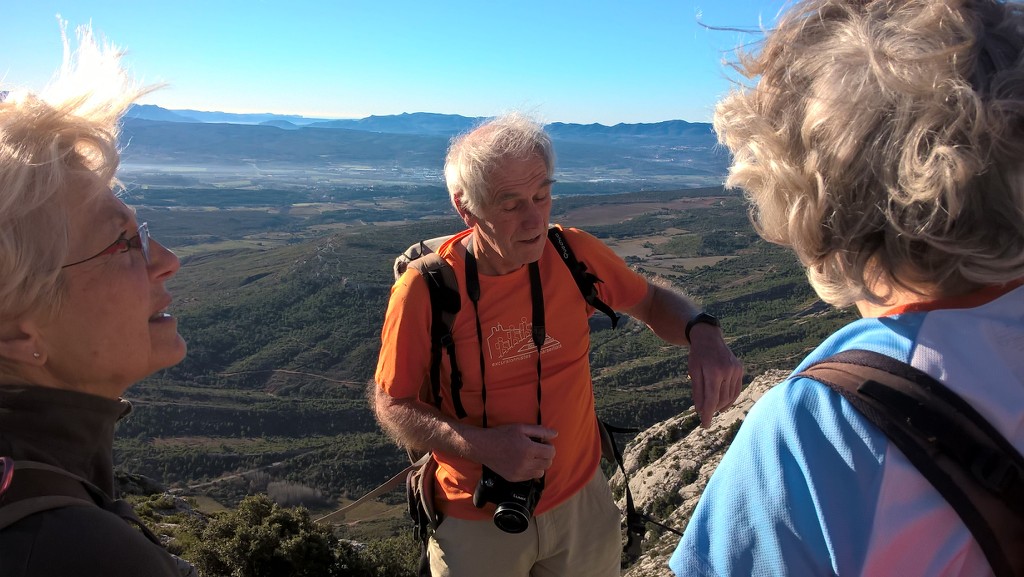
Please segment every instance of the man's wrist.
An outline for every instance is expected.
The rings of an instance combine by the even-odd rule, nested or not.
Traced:
[[[690,336],[692,328],[699,324],[708,324],[716,327],[720,327],[720,323],[717,318],[705,312],[700,312],[687,322],[684,333],[687,342],[691,342]]]

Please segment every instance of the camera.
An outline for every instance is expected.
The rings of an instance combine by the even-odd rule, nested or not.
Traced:
[[[544,478],[515,482],[508,481],[484,465],[482,475],[473,495],[473,504],[480,509],[487,503],[495,503],[497,507],[493,515],[493,521],[498,528],[508,533],[520,533],[526,530],[544,488]]]

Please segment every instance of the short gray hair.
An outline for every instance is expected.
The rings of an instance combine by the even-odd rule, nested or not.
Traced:
[[[548,179],[554,175],[555,155],[552,141],[539,122],[521,113],[513,112],[489,120],[470,131],[454,138],[448,150],[445,165],[445,177],[452,204],[456,205],[456,196],[461,196],[462,208],[474,215],[480,216],[480,210],[490,202],[488,179],[496,168],[506,159],[523,159],[535,154],[540,156],[546,164]]]

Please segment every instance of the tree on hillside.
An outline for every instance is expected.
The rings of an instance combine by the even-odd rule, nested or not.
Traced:
[[[336,539],[329,528],[314,523],[304,508],[281,508],[264,494],[246,497],[236,510],[221,514],[202,524],[197,523],[189,528],[196,538],[187,540],[189,544],[182,556],[194,563],[204,577],[404,577],[413,575],[412,570],[402,566],[404,554],[394,555],[402,544],[390,544],[396,550],[389,550],[389,545],[382,542],[368,547]]]

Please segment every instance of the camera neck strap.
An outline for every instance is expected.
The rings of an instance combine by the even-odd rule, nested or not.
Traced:
[[[541,377],[542,373],[541,362],[541,350],[546,337],[543,293],[538,262],[536,261],[528,264],[530,282],[532,313],[532,324],[531,335],[537,351],[536,373],[537,377],[536,389],[537,405],[537,425],[542,424],[541,405],[542,396]],[[474,252],[473,238],[470,237],[467,247],[465,272],[467,293],[474,307],[476,329],[480,354],[479,358],[481,378],[482,414],[482,427],[487,428],[485,362],[484,353],[484,341],[480,321],[479,308],[478,304],[481,294],[477,261]]]

